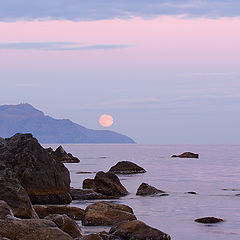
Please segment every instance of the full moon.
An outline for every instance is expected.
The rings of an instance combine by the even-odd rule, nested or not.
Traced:
[[[110,115],[103,114],[99,119],[99,122],[101,126],[106,127],[110,127],[113,123],[113,117]]]

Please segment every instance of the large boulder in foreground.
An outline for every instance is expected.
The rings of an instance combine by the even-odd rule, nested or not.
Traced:
[[[82,220],[84,214],[84,210],[80,208],[71,206],[62,206],[50,205],[46,206],[40,205],[34,205],[34,208],[40,218],[44,218],[49,215],[52,214],[65,214],[69,217],[75,220]]]
[[[136,164],[129,161],[121,161],[119,162],[115,165],[116,166],[111,167],[109,171],[114,172],[116,174],[130,174],[145,173],[146,171],[146,170]]]
[[[224,220],[220,218],[212,217],[205,217],[201,218],[195,219],[195,222],[207,224],[211,224],[216,223],[223,222]]]
[[[167,234],[157,229],[151,227],[140,221],[136,220],[134,221],[126,221],[118,224],[110,229],[109,234],[113,235],[116,238],[126,240],[171,240],[171,237]]]
[[[170,157],[175,158],[199,158],[199,154],[192,153],[190,152],[187,152],[183,153],[179,155],[173,155]]]
[[[54,215],[50,215],[45,218],[46,219],[53,221],[60,229],[68,234],[73,238],[79,238],[83,236],[82,232],[78,224],[73,220],[66,215],[65,214],[61,215],[57,214],[52,214]]]
[[[12,174],[11,170],[7,169],[4,167],[0,172],[0,199],[5,201],[12,208],[14,216],[21,218],[38,218],[38,217],[35,211],[32,206],[31,202],[27,193],[18,180],[12,176]]]
[[[67,153],[63,148],[62,146],[59,146],[55,151],[51,148],[49,148],[47,149],[50,155],[54,158],[61,161],[61,162],[66,163],[78,163],[81,161],[76,157],[74,157],[71,153]]]
[[[123,221],[129,221],[136,220],[136,218],[134,214],[133,215],[133,211],[129,206],[121,204],[115,204],[107,202],[98,202],[88,206],[85,211],[84,216],[82,222],[83,225],[88,226],[110,226]]]
[[[5,139],[4,145],[0,146],[0,162],[3,162],[7,168],[13,172],[13,176],[19,180],[21,184],[28,194],[33,203],[46,204],[66,204],[71,202],[71,197],[69,193],[70,185],[70,175],[68,170],[61,161],[50,156],[47,150],[41,147],[36,138],[33,138],[31,134],[17,134],[12,137]]]
[[[146,183],[142,183],[139,187],[136,194],[137,195],[145,196],[149,195],[153,195],[158,194],[165,193],[165,192],[154,187]]]
[[[108,172],[106,173],[102,171],[101,171],[97,173],[94,179],[95,180],[88,179],[88,182],[92,183],[88,185],[91,188],[96,192],[104,195],[109,196],[119,197],[124,196],[128,194],[128,192],[124,186],[121,183],[118,177],[112,172]],[[83,188],[87,187],[85,186],[87,185],[83,183]]]

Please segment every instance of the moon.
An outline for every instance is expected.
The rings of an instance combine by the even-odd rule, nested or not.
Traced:
[[[104,114],[99,118],[99,122],[101,126],[106,127],[110,127],[113,123],[114,121],[112,116],[110,115]]]

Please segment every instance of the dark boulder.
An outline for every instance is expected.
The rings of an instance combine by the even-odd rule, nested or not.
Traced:
[[[115,204],[107,202],[98,202],[88,206],[85,211],[84,216],[82,222],[83,225],[88,226],[110,226],[123,221],[129,221],[136,220],[136,218],[134,214],[133,215],[133,211],[129,206],[121,204]]]
[[[0,200],[0,219],[4,219],[10,217],[14,217],[12,210],[6,202],[2,200]]]
[[[92,234],[86,235],[81,239],[84,240],[103,240],[101,236],[98,234],[94,233]]]
[[[109,171],[114,172],[116,174],[130,174],[145,173],[146,171],[146,170],[139,166],[134,163],[133,163],[129,161],[121,161],[119,162],[115,165],[116,166],[111,167]]]
[[[203,217],[205,218],[201,218],[195,219],[195,222],[207,224],[211,224],[216,223],[223,222],[224,220],[220,218],[210,217]]]
[[[154,187],[146,183],[142,183],[139,187],[137,191],[136,195],[139,195],[144,196],[157,194],[161,193],[165,193],[165,192]]]
[[[175,158],[199,158],[199,154],[192,153],[190,152],[187,152],[183,153],[179,155],[173,155],[170,157]]]
[[[35,211],[32,206],[31,202],[27,193],[20,183],[16,178],[12,176],[12,171],[6,168],[1,170],[0,171],[0,199],[3,200],[12,208],[14,216],[21,218],[38,218],[38,217]]]
[[[171,237],[167,234],[157,229],[151,227],[140,221],[136,220],[134,221],[125,221],[118,224],[114,226],[110,229],[109,234],[113,235],[116,239],[131,240],[171,240]]]
[[[103,199],[107,199],[111,198],[112,200],[112,198],[96,192],[91,189],[77,189],[71,188],[70,190],[70,194],[73,200],[90,200]]]
[[[61,215],[57,214],[52,214],[54,215],[50,215],[46,217],[45,218],[45,219],[53,221],[60,229],[68,234],[73,238],[79,238],[83,236],[82,233],[82,232],[78,224],[73,220],[66,215],[65,214]]]
[[[90,187],[96,192],[104,195],[109,196],[119,197],[124,196],[128,194],[128,192],[124,186],[121,183],[118,177],[112,172],[108,172],[106,173],[101,171],[97,173],[93,181],[87,180],[92,183],[87,186]],[[84,187],[83,188],[87,185],[86,184],[82,186]]]
[[[50,205],[46,206],[40,205],[34,205],[34,208],[40,218],[44,218],[49,215],[52,214],[65,214],[69,217],[75,220],[82,220],[84,214],[84,210],[80,208],[76,207],[68,206],[62,206]]]
[[[46,204],[66,204],[72,201],[69,193],[70,185],[70,175],[68,170],[61,161],[51,157],[47,150],[41,147],[36,138],[33,138],[31,134],[17,134],[10,138],[6,138],[0,149],[0,162],[5,164],[6,168],[11,169],[14,177],[18,179],[21,184],[28,194],[33,203]]]
[[[78,163],[81,161],[76,157],[74,157],[71,153],[67,153],[63,148],[62,146],[59,146],[55,151],[51,148],[49,148],[47,149],[51,156],[56,159],[59,160],[64,163]]]
[[[83,189],[93,189],[94,187],[94,179],[92,179],[86,178],[88,179],[84,179],[83,184]]]

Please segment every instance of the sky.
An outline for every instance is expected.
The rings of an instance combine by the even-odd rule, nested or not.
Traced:
[[[139,143],[173,144],[183,143],[204,144],[217,143],[236,144],[240,143],[240,34],[240,1],[232,0],[130,0],[104,0],[100,1],[64,0],[39,1],[21,0],[0,0],[0,80],[1,86],[0,105],[7,104],[29,103],[54,118],[67,118],[86,127],[96,129],[107,129],[99,125],[98,119],[103,114],[113,115],[114,123],[109,129],[128,135]]]

